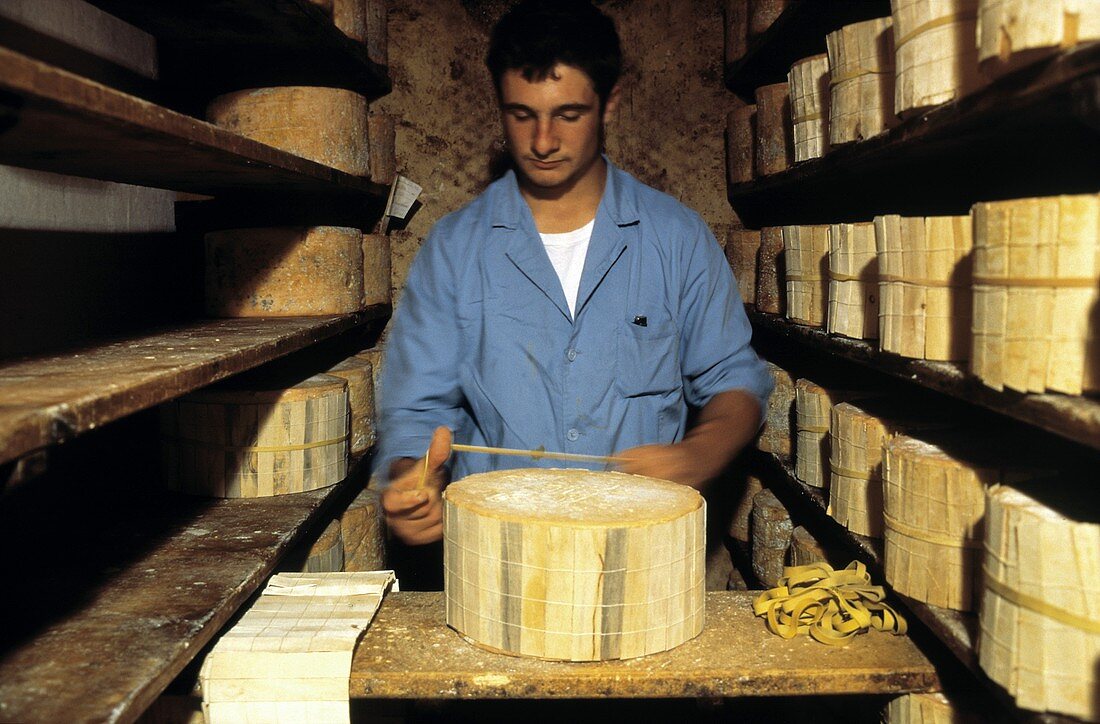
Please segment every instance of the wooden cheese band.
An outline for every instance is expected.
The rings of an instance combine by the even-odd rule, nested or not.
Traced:
[[[340,517],[340,532],[344,559],[343,570],[350,572],[378,571],[386,568],[386,556],[385,552],[386,530],[379,492],[372,489],[364,489],[356,497]]]
[[[362,234],[363,269],[363,296],[362,303],[364,307],[377,304],[390,305],[392,285],[391,274],[391,249],[389,236],[384,234]]]
[[[754,177],[754,164],[756,137],[756,105],[747,105],[733,110],[727,115],[726,136],[726,147],[727,181],[730,185],[752,181]]]
[[[861,141],[874,136],[896,125],[897,119],[893,110],[895,70],[892,20],[887,16],[845,26],[827,35],[826,42],[830,65],[829,140],[832,146]]]
[[[878,339],[879,323],[878,265],[874,226],[872,222],[830,225],[828,265],[829,272],[827,332],[857,339]]]
[[[792,65],[788,74],[792,123],[794,162],[800,162],[823,156],[828,151],[829,85],[829,63],[827,54],[820,54],[800,60]]]
[[[207,106],[207,120],[252,139],[351,174],[365,177],[370,173],[367,99],[362,95],[342,89],[304,86],[247,89],[218,96]]]
[[[982,73],[989,77],[997,77],[1080,43],[1100,39],[1100,4],[1092,0],[979,0],[977,29],[978,60]]]
[[[892,398],[874,398],[836,404],[831,411],[831,443],[829,499],[828,513],[843,526],[857,534],[877,538],[883,537],[882,450],[884,443],[894,435],[948,427],[948,423],[931,416],[911,412],[915,406],[910,402]]]
[[[817,488],[825,488],[829,482],[830,438],[830,416],[833,405],[859,394],[849,390],[828,389],[808,379],[797,379],[795,387],[796,426],[797,434],[795,445],[796,455],[795,468],[796,477],[804,483]]]
[[[829,225],[782,226],[786,277],[786,317],[796,323],[814,327],[825,327],[829,282],[826,274],[829,249]]]
[[[836,552],[823,546],[807,529],[801,526],[795,526],[792,531],[787,556],[787,566],[794,566],[810,565],[821,562],[831,562],[837,558]]]
[[[311,573],[324,573],[339,572],[344,569],[344,552],[340,518],[335,518],[327,525],[315,542],[310,545],[308,555],[301,571]]]
[[[761,230],[761,242],[757,260],[756,293],[756,309],[762,312],[782,315],[786,313],[786,263],[782,227],[767,227]]]
[[[763,428],[757,439],[757,449],[788,458],[792,450],[792,437],[791,428],[795,413],[795,380],[788,371],[766,360],[765,364],[774,381],[774,390],[768,401],[768,407]]]
[[[1100,198],[1093,194],[1026,199],[976,204],[971,211],[974,219],[973,324],[971,371],[989,387],[1027,392],[1056,391],[1071,394],[1100,391],[1100,335],[1094,329],[1095,311],[1100,297]]]
[[[365,452],[375,443],[376,437],[375,414],[375,397],[373,381],[372,365],[368,360],[353,356],[325,370],[325,374],[336,376],[346,380],[348,384],[350,430],[350,453],[357,454]]]
[[[323,373],[289,385],[248,376],[182,396],[160,408],[165,483],[168,488],[183,492],[229,498],[252,498],[307,491],[333,485],[346,477],[349,433],[347,381]]]
[[[751,516],[754,496],[764,488],[761,479],[754,475],[746,475],[744,483],[737,497],[737,502],[731,520],[728,533],[731,538],[746,543],[751,542]]]
[[[1006,688],[1021,708],[1056,712],[1092,722],[1100,721],[1100,701],[1096,696],[1100,681],[1100,586],[1100,524],[1073,520],[1008,486],[995,486],[989,490],[984,562],[984,588],[980,617],[980,665],[992,680]]]
[[[972,298],[970,287],[972,255],[972,227],[969,216],[921,217],[903,217],[888,214],[874,219],[879,277],[879,337],[881,349],[906,357],[945,361],[959,361],[969,359]]]
[[[749,0],[750,7],[749,14],[749,32],[750,36],[762,34],[768,30],[791,2],[791,0]]]
[[[883,720],[884,724],[980,724],[988,720],[979,714],[977,710],[961,704],[939,692],[906,694],[890,701],[884,711]]]
[[[212,317],[272,317],[328,315],[356,312],[362,308],[364,296],[363,281],[363,238],[360,230],[341,227],[320,226],[237,229],[210,232],[205,235],[205,311]]]
[[[754,496],[752,516],[752,567],[754,575],[765,588],[774,588],[783,576],[787,552],[790,543],[793,527],[788,511],[770,489],[765,488]]]
[[[739,229],[731,228],[727,236],[725,251],[726,256],[739,289],[743,303],[755,307],[757,267],[756,266],[761,244],[761,232],[754,230]]]
[[[885,576],[895,591],[931,605],[963,611],[973,610],[979,603],[981,587],[982,538],[986,487],[997,482],[1011,483],[1035,477],[1034,472],[1004,467],[1004,451],[985,452],[983,456],[997,462],[977,462],[975,452],[983,444],[977,439],[964,438],[957,433],[952,435],[951,451],[941,445],[902,435],[889,439],[883,446],[883,502],[885,550]],[[956,450],[966,450],[964,458]]]
[[[724,0],[723,4],[724,22],[724,63],[729,64],[742,58],[746,54],[749,25],[749,6],[750,0]]]
[[[976,26],[978,0],[891,0],[895,53],[895,94],[894,111],[903,118],[921,110],[961,98],[983,85],[977,64]]]
[[[785,171],[794,162],[793,135],[791,116],[791,107],[788,82],[761,86],[755,90],[756,120],[756,142],[754,146],[754,168],[756,176],[766,176]]]
[[[668,650],[700,634],[704,623],[705,545],[705,504],[697,492],[685,486],[624,473],[523,468],[473,475],[450,485],[444,492],[445,591],[447,624],[479,646],[505,653],[549,659],[582,661],[630,658]]]

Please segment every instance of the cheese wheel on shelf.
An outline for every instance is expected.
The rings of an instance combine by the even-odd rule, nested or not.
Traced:
[[[360,311],[363,303],[363,235],[358,229],[319,226],[239,229],[210,232],[205,235],[205,308],[208,315],[216,317],[274,317],[342,314]]]
[[[368,137],[370,176],[371,180],[386,185],[393,183],[396,175],[397,164],[396,155],[396,136],[395,119],[392,114],[377,112],[370,112],[368,116]]]
[[[372,375],[372,382],[375,402],[374,419],[378,420],[377,400],[381,399],[381,387],[380,383],[384,351],[383,347],[374,347],[357,352],[354,356],[366,360],[371,363]]]
[[[364,291],[362,303],[365,307],[377,304],[391,305],[391,249],[389,236],[384,234],[363,234],[362,239],[363,267],[363,287]]]
[[[344,551],[341,533],[341,524],[339,518],[334,518],[326,527],[314,543],[310,545],[308,555],[301,571],[311,573],[329,573],[342,571],[344,566]]]
[[[828,389],[808,379],[802,378],[797,380],[795,387],[796,427],[797,433],[795,443],[796,458],[795,463],[795,476],[801,481],[815,488],[824,488],[829,484],[830,436],[830,418],[833,405],[861,394],[852,390]]]
[[[761,243],[761,232],[754,230],[731,228],[727,235],[725,253],[738,286],[743,303],[755,307],[756,288],[755,284],[757,274],[756,265]]]
[[[961,361],[969,358],[972,301],[970,288],[973,240],[970,216],[912,217],[886,215],[874,219],[879,279],[879,349],[906,357],[944,361]]]
[[[356,497],[340,517],[340,532],[344,557],[344,571],[351,572],[379,571],[386,569],[386,530],[379,492],[372,489],[364,489]]]
[[[895,113],[902,117],[960,98],[981,87],[984,82],[978,71],[977,60],[976,29],[978,0],[891,0],[895,53]]]
[[[279,87],[246,89],[218,96],[207,106],[206,115],[210,122],[252,139],[353,175],[366,176],[370,173],[367,99],[361,95],[344,89],[304,86]]]
[[[790,457],[792,449],[792,423],[794,419],[796,394],[794,378],[788,371],[766,360],[765,364],[774,381],[774,390],[769,399],[763,428],[758,436],[756,445],[759,450],[772,453],[784,457]]]
[[[367,38],[367,3],[363,0],[332,0],[332,14],[335,25],[346,35],[359,42],[365,42]]]
[[[754,165],[756,134],[756,106],[753,104],[734,109],[727,114],[726,137],[726,157],[727,181],[730,185],[752,181],[754,177]]]
[[[729,64],[742,58],[746,54],[749,24],[749,6],[750,0],[724,0],[723,6],[724,22],[724,63]]]
[[[832,224],[829,228],[829,250],[828,261],[829,279],[827,325],[827,332],[857,339],[877,339],[879,323],[878,261],[876,247],[874,223]]]
[[[746,475],[744,485],[737,498],[737,505],[735,506],[728,533],[731,538],[746,543],[751,542],[751,515],[754,496],[764,488],[761,479],[754,475]]]
[[[374,410],[375,406],[375,397],[371,362],[365,359],[353,356],[342,361],[323,372],[344,379],[348,384],[350,431],[350,453],[355,454],[366,452],[374,443],[376,438]]]
[[[832,146],[865,140],[881,133],[897,124],[897,119],[893,111],[895,68],[892,21],[888,16],[845,26],[827,35],[826,40],[830,66],[829,137]]]
[[[808,565],[820,562],[838,563],[843,556],[838,556],[836,552],[823,546],[804,526],[795,526],[792,531],[787,556],[787,566],[794,566]]]
[[[978,60],[982,73],[992,79],[1084,42],[1100,39],[1100,4],[1092,0],[979,0],[977,31]]]
[[[972,211],[974,220],[973,327],[971,371],[989,387],[1027,392],[1055,391],[1071,394],[1100,391],[1100,334],[1094,333],[1093,319],[1100,295],[1100,196],[1092,194],[1024,199],[976,204]]]
[[[754,166],[755,176],[766,176],[785,171],[794,162],[793,136],[789,90],[789,84],[784,82],[760,87],[755,90],[756,122],[756,141],[754,147]]]
[[[984,592],[981,604],[979,658],[982,669],[1013,696],[1019,706],[1035,711],[1051,711],[1093,722],[1100,721],[1100,703],[1095,695],[1100,687],[1100,533],[1094,505],[1086,522],[1070,518],[1010,486],[994,486],[988,491],[984,565]],[[1080,500],[1069,503],[1078,515],[1082,513]]]
[[[257,373],[187,394],[160,407],[164,481],[169,490],[227,498],[253,498],[313,490],[339,483],[347,474],[349,430],[347,382],[341,378],[323,374],[292,382],[265,377]]]
[[[705,568],[705,503],[699,493],[683,485],[624,473],[549,469],[519,469],[472,475],[447,487],[443,493],[446,623],[480,647],[505,653],[549,659],[583,661],[630,658],[668,650],[698,635],[703,628]]]
[[[770,489],[764,488],[753,499],[752,522],[752,570],[758,581],[767,588],[775,587],[783,574],[793,527],[788,511]]]
[[[828,277],[829,225],[782,226],[786,276],[786,318],[796,323],[814,327],[825,327],[829,284]]]
[[[786,258],[782,227],[767,227],[761,230],[761,242],[756,263],[756,309],[762,312],[784,315],[786,311]]]
[[[791,0],[750,0],[749,23],[749,32],[750,36],[760,35],[770,28],[791,2]]]
[[[829,63],[827,54],[819,54],[800,60],[792,65],[788,74],[792,123],[794,162],[801,162],[821,157],[828,152],[829,140],[828,128],[829,108]]]
[[[903,695],[890,701],[883,714],[883,724],[980,724],[987,721],[973,706],[948,697],[939,691],[932,693],[915,693]]]

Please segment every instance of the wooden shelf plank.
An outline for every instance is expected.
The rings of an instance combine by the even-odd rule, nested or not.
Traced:
[[[799,59],[826,52],[825,35],[851,23],[891,15],[889,0],[793,0],[767,31],[749,41],[747,53],[740,59],[725,66],[725,86],[749,103],[753,102],[755,89],[760,86],[785,81],[791,65]]]
[[[56,443],[239,372],[247,370],[389,313],[388,307],[379,305],[354,315],[301,318],[205,320],[49,356],[26,358],[0,364],[0,464],[27,452]]]
[[[749,317],[758,332],[808,346],[855,361],[881,371],[1043,429],[1070,440],[1100,450],[1100,401],[1086,397],[1057,394],[1024,394],[1008,390],[1000,392],[986,386],[969,374],[965,364],[910,359],[879,351],[874,343],[829,335],[822,330],[794,324],[777,315],[749,311]]]
[[[846,648],[825,647],[804,636],[787,641],[767,632],[762,620],[752,615],[751,602],[756,592],[708,592],[706,602],[707,624],[700,636],[672,650],[640,658],[615,661],[569,663],[503,655],[478,648],[446,626],[442,592],[404,592],[388,595],[359,645],[352,663],[351,693],[353,697],[471,699],[525,698],[700,697],[776,696],[853,693],[869,694],[932,690],[940,686],[933,666],[908,638],[876,633],[859,637]]]
[[[165,189],[210,194],[239,191],[267,191],[311,193],[345,197],[354,202],[367,203],[374,197],[384,197],[389,188],[274,148],[0,47],[0,163],[35,169]]]
[[[206,0],[182,3],[175,0],[91,0],[93,4],[158,38],[161,72],[171,83],[205,91],[209,95],[242,88],[275,85],[309,85],[346,88],[376,99],[392,89],[387,67],[370,60],[365,45],[346,36],[321,9],[306,0]],[[309,63],[301,63],[303,57],[309,57]]]
[[[64,507],[40,506],[18,521],[6,520],[1,538],[9,553],[29,546],[34,563],[25,562],[26,554],[8,570],[9,591],[0,607],[5,613],[5,630],[0,639],[0,721],[134,721],[265,581],[303,532],[311,529],[340,503],[349,501],[366,478],[366,462],[359,463],[345,482],[326,489],[260,499],[220,500],[135,491],[132,499],[90,505],[85,514]]]
[[[921,215],[964,214],[977,201],[1066,193],[1096,192],[1100,184],[1100,45],[1092,42],[1016,72],[969,96],[919,114],[887,132],[861,142],[839,147],[820,158],[796,165],[786,171],[728,187],[728,199],[746,227],[870,220],[875,214],[894,213]]]

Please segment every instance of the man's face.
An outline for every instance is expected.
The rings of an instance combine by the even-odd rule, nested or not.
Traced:
[[[558,63],[544,80],[527,81],[519,70],[507,70],[501,78],[501,105],[504,129],[512,159],[523,180],[531,186],[544,191],[567,191],[579,181],[603,168],[595,163],[599,159],[602,122],[613,106],[611,98],[601,115],[598,96],[589,77],[582,71],[572,66]]]

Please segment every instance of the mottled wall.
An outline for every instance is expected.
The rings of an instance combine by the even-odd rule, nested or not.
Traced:
[[[507,0],[403,0],[391,3],[389,11],[389,58],[394,90],[376,106],[397,116],[398,169],[424,187],[422,206],[403,233],[394,234],[394,284],[399,290],[418,245],[436,220],[472,199],[489,180],[489,158],[501,135],[491,83],[483,62],[489,28]],[[645,182],[667,192],[699,211],[712,227],[736,220],[725,198],[723,131],[726,112],[735,101],[722,85],[722,20],[720,0],[617,0],[600,6],[617,21],[626,57],[623,102],[608,131],[608,152],[613,160]]]

